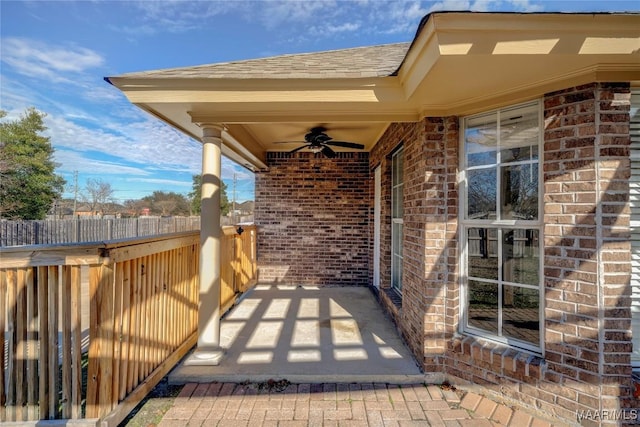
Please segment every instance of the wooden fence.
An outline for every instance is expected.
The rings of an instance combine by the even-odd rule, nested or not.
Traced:
[[[150,217],[106,219],[102,218],[84,218],[57,220],[27,221],[12,221],[4,220],[0,221],[0,247],[28,245],[97,242],[128,238],[159,235],[200,229],[200,216],[191,217]]]
[[[126,416],[186,353],[197,341],[199,233],[187,232],[167,236],[87,245],[66,245],[0,249],[0,332],[0,361],[3,367],[0,373],[0,422],[15,422],[33,425],[47,425],[41,420],[84,419],[87,425],[117,426]],[[223,307],[234,300],[236,295],[253,284],[256,276],[255,250],[256,228],[247,225],[240,236],[233,227],[225,228],[221,250],[223,254],[233,254],[221,264]],[[83,322],[83,312],[88,312],[88,319]],[[83,347],[87,336],[89,344]]]

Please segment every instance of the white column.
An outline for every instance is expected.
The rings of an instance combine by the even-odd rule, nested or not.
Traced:
[[[198,317],[198,338],[196,351],[185,361],[185,365],[218,365],[223,356],[224,352],[220,345],[220,306],[221,270],[220,245],[221,233],[220,215],[221,175],[221,137],[222,127],[217,125],[203,125],[202,180],[201,197],[200,268],[199,266],[200,282]]]

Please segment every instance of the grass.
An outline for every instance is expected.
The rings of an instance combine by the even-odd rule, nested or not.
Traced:
[[[184,385],[170,385],[166,376],[153,389],[128,415],[119,426],[122,427],[147,427],[157,425],[162,419],[164,415],[173,405],[175,399],[179,394]]]

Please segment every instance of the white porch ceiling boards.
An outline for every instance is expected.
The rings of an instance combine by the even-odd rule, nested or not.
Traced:
[[[405,43],[331,51],[127,74],[106,79],[124,92],[130,101],[169,124],[199,140],[201,136],[200,123],[217,123],[225,125],[223,154],[251,169],[264,168],[266,150],[285,151],[295,148],[298,144],[275,144],[279,141],[302,140],[309,129],[321,125],[333,139],[362,143],[369,151],[390,123],[417,120],[427,116],[462,115],[538,97],[547,92],[594,81],[640,81],[640,14],[528,14],[452,12],[430,14],[424,18],[411,45]]]

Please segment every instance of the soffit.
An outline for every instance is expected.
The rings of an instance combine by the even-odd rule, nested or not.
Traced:
[[[640,79],[640,14],[498,14],[446,13],[436,15],[423,24],[399,72],[399,78],[409,104],[419,104],[420,116],[441,115],[462,115],[540,96],[551,91],[594,81],[631,81]]]

